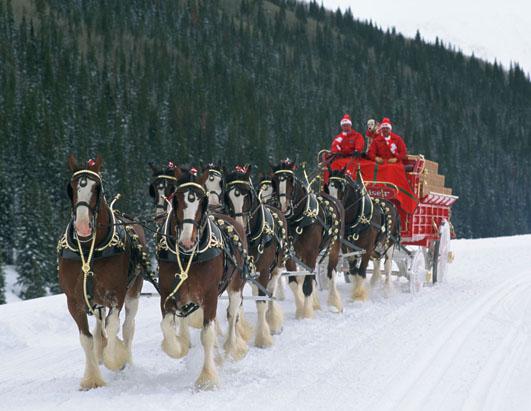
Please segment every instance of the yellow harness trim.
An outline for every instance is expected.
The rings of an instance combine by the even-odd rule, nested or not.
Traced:
[[[186,187],[194,187],[200,189],[206,196],[206,191],[204,187],[201,185],[197,183],[193,182],[189,182],[179,185],[176,189],[176,191]]]

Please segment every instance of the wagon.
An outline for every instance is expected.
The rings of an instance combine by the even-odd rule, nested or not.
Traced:
[[[450,244],[455,235],[451,220],[451,208],[459,197],[452,194],[452,189],[444,186],[444,176],[438,174],[438,163],[425,159],[423,155],[409,155],[404,164],[407,179],[411,189],[420,202],[412,213],[401,213],[401,238],[399,246],[394,249],[393,260],[397,268],[392,273],[409,280],[409,287],[411,292],[417,292],[423,285],[432,284],[443,281],[448,269],[448,265],[453,259]],[[399,193],[399,187],[389,182],[376,180],[364,183],[371,198],[382,198],[393,202]],[[347,172],[355,176],[356,162],[347,162]],[[325,151],[321,151],[319,156],[320,160]]]

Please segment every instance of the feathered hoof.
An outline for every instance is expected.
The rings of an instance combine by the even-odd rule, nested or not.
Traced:
[[[259,348],[268,348],[272,346],[273,344],[273,339],[270,334],[269,330],[264,330],[264,332],[260,332],[262,333],[256,335],[255,340],[255,346]]]
[[[237,323],[238,332],[241,337],[245,342],[249,342],[251,340],[253,333],[253,329],[249,322],[247,322],[244,318],[240,318]]]
[[[360,301],[362,302],[367,301],[368,297],[368,294],[366,289],[364,288],[360,289],[356,289],[353,294],[352,299],[354,301]]]
[[[321,306],[318,294],[315,290],[312,294],[312,301],[313,309],[316,310],[321,310]]]
[[[336,292],[336,295],[330,295],[328,302],[329,306],[335,309],[337,313],[342,313],[344,309],[343,305],[340,298],[338,294]]]
[[[202,329],[203,327],[203,310],[200,308],[198,309],[188,316],[188,324],[192,327],[196,329]]]
[[[162,350],[169,356],[173,358],[178,359],[183,357],[187,354],[189,349],[189,345],[183,342],[176,336],[169,338],[164,338],[161,344]]]
[[[380,276],[378,276],[372,275],[370,282],[371,289],[377,287],[380,282]]]
[[[295,315],[296,319],[303,319],[304,317],[304,312],[303,308],[297,308],[296,311]]]
[[[80,385],[80,390],[82,391],[86,391],[97,388],[101,387],[106,386],[106,385],[105,381],[100,377],[102,376],[94,376],[90,377],[86,377],[81,380]]]
[[[219,387],[219,378],[217,374],[214,370],[208,369],[203,368],[201,373],[195,383],[196,389],[201,390],[213,390]]]
[[[109,344],[103,349],[103,362],[106,368],[113,371],[119,371],[125,368],[125,366],[130,359],[130,353],[125,344],[122,340],[116,338],[116,341],[113,346]]]
[[[271,309],[266,312],[266,320],[268,324],[270,329],[270,333],[273,335],[277,335],[281,333],[283,329],[283,314],[280,308],[276,307]]]
[[[227,342],[224,347],[227,357],[231,358],[234,361],[239,361],[245,357],[248,351],[248,347],[246,342],[242,338],[237,338],[235,342],[231,344]]]

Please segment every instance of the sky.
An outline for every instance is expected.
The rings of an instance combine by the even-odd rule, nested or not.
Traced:
[[[531,0],[480,0],[447,0],[441,1],[423,0],[322,0],[322,4],[327,8],[334,10],[338,7],[345,11],[350,6],[355,18],[362,20],[371,20],[378,26],[385,29],[392,27],[406,36],[413,37],[418,29],[422,38],[433,43],[438,36],[446,44],[450,43],[467,55],[473,55],[492,62],[497,61],[507,68],[516,61],[527,73],[531,73]]]

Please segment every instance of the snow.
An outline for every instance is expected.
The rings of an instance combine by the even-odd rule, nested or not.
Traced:
[[[433,43],[437,36],[447,45],[451,44],[468,55],[473,54],[492,63],[495,59],[509,69],[511,63],[518,62],[527,73],[531,73],[531,2],[527,0],[510,0],[503,2],[496,0],[485,0],[481,1],[469,0],[424,1],[416,0],[322,0],[323,5],[327,8],[334,10],[338,8],[345,10],[350,7],[356,19],[371,20],[377,25],[385,29],[395,27],[397,31],[408,37],[414,37],[418,29],[422,38]]]
[[[18,296],[20,292],[20,288],[17,284],[18,275],[15,269],[15,266],[9,265],[3,267],[5,275],[5,292],[6,302],[10,303],[22,300]]]
[[[453,241],[455,257],[444,284],[425,288],[413,295],[404,291],[406,284],[395,282],[393,293],[386,299],[381,288],[372,289],[370,300],[364,303],[346,303],[351,287],[340,278],[338,288],[346,304],[343,315],[325,309],[326,293],[321,291],[322,308],[313,320],[295,320],[291,292],[286,288],[287,299],[282,303],[286,319],[283,334],[274,337],[275,343],[271,349],[250,348],[248,356],[238,363],[227,362],[220,368],[221,388],[212,392],[197,392],[192,387],[203,363],[198,331],[192,330],[192,348],[187,358],[179,360],[170,359],[161,350],[159,298],[141,298],[134,344],[134,364],[115,374],[101,367],[108,386],[87,392],[77,391],[83,373],[84,357],[73,320],[69,317],[64,294],[0,306],[0,402],[2,409],[99,410],[124,409],[134,410],[165,409],[244,410],[281,409],[376,409],[380,410],[443,409],[529,409],[531,402],[531,298],[531,235],[511,237]],[[255,322],[256,310],[253,302],[245,301],[247,318]],[[224,322],[226,301],[222,301],[218,313]]]

